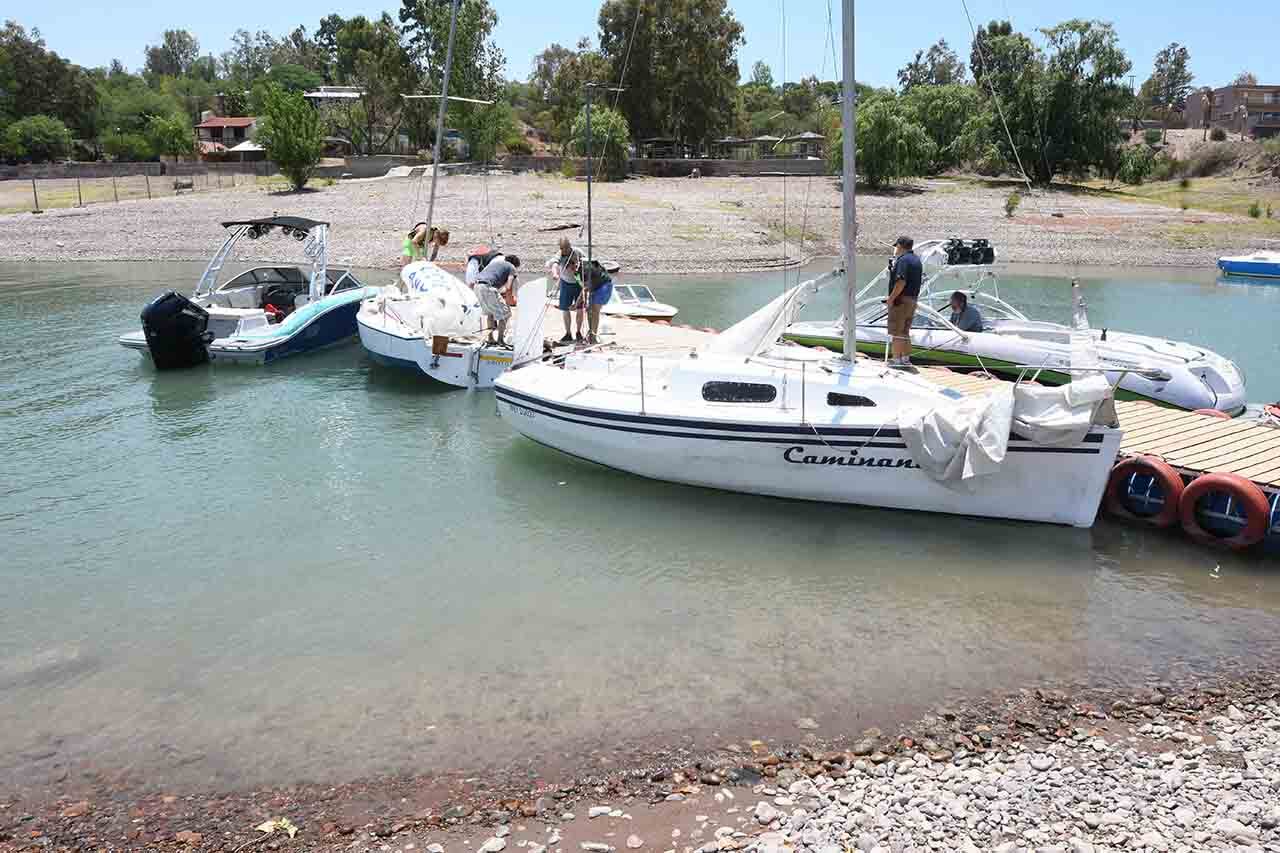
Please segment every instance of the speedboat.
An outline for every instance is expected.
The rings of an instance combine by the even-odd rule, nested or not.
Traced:
[[[205,270],[190,298],[169,290],[149,303],[142,312],[143,330],[122,335],[117,341],[127,348],[149,353],[158,369],[186,367],[211,361],[260,364],[338,344],[356,336],[356,313],[362,300],[371,293],[350,270],[327,267],[327,223],[299,217],[277,217],[221,223],[230,233]],[[243,238],[258,240],[276,231],[301,243],[304,256],[309,260],[309,271],[299,266],[265,265],[246,270],[219,285],[218,278],[231,251]]]
[[[1070,374],[1059,369],[1071,363],[1073,335],[1079,332],[1064,324],[1032,320],[999,296],[998,276],[989,266],[951,265],[936,250],[942,241],[929,241],[920,254],[928,267],[942,266],[929,274],[921,290],[911,332],[913,362],[970,370],[980,370],[1014,379],[1027,372],[1027,365],[1035,365],[1037,382],[1059,386],[1072,380]],[[1236,415],[1247,404],[1244,374],[1234,363],[1213,352],[1193,344],[1106,329],[1087,332],[1110,379],[1118,384],[1115,395],[1122,400],[1142,400],[1186,410],[1213,409]],[[858,352],[877,357],[884,356],[890,340],[887,329],[887,308],[879,295],[867,295],[886,284],[884,273],[859,292],[856,336]],[[844,335],[843,321],[798,322],[786,330],[784,338],[801,344],[842,350]],[[950,323],[947,305],[954,290],[962,290],[983,315],[984,326],[981,332],[963,332]]]
[[[1219,258],[1217,265],[1226,276],[1233,276],[1280,279],[1280,252],[1274,251],[1259,251],[1249,255],[1229,256]]]
[[[795,499],[1088,526],[1092,525],[1121,441],[1109,381],[1088,355],[1088,336],[1080,339],[1079,360],[1065,367],[1075,379],[1061,388],[1003,382],[990,393],[970,396],[853,354],[852,329],[846,330],[848,356],[778,342],[809,296],[826,283],[842,282],[849,316],[855,318],[855,121],[853,50],[853,0],[843,0],[843,266],[828,274],[796,286],[694,351],[582,350],[557,361],[535,361],[507,371],[494,383],[498,413],[519,433],[545,446],[631,474],[682,484]]]
[[[602,307],[601,314],[656,321],[671,321],[678,313],[677,307],[657,301],[649,286],[636,284],[623,284],[614,282],[612,299]]]

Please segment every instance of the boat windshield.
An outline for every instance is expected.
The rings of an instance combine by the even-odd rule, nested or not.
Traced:
[[[630,287],[635,299],[641,302],[653,302],[657,301],[655,297],[647,286],[639,285],[632,285]]]
[[[632,291],[632,287],[625,285],[614,285],[614,292],[619,300],[630,302],[636,301],[636,298]]]

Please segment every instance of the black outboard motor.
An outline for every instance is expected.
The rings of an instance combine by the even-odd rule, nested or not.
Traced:
[[[205,363],[209,360],[207,345],[214,337],[207,330],[208,314],[204,309],[174,291],[169,291],[153,299],[141,312],[143,331],[156,368],[160,370],[190,367]]]
[[[976,239],[972,240],[971,257],[972,264],[989,265],[995,263],[995,253],[994,248],[990,246],[989,241],[985,239]]]

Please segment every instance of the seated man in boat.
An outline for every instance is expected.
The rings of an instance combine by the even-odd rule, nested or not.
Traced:
[[[579,278],[582,259],[579,251],[572,247],[571,241],[566,237],[562,237],[559,243],[559,256],[555,263],[558,273],[559,285],[558,306],[563,315],[565,334],[560,343],[584,342],[582,330],[585,312],[582,298],[583,288]],[[577,338],[572,333],[572,322],[570,317],[576,313]]]
[[[521,259],[514,255],[507,256],[495,259],[488,264],[478,273],[474,289],[483,314],[489,319],[490,334],[487,343],[492,344],[505,345],[504,336],[507,323],[511,316],[511,308],[504,298],[504,293],[515,287]],[[492,331],[495,327],[497,331],[497,338],[495,342]]]
[[[912,237],[900,236],[894,243],[894,257],[891,263],[890,292],[887,300],[888,312],[888,334],[891,338],[891,352],[890,367],[911,372],[916,372],[910,360],[912,345],[910,333],[923,277],[923,269],[919,257],[914,254]]]
[[[955,291],[950,298],[951,315],[949,319],[952,325],[964,332],[984,332],[984,321],[977,307],[969,304],[967,295],[960,291]]]
[[[449,240],[449,233],[447,229],[433,227],[429,228],[425,222],[418,222],[408,233],[403,243],[402,249],[401,262],[402,267],[410,263],[426,258],[434,262],[440,248],[448,244]]]

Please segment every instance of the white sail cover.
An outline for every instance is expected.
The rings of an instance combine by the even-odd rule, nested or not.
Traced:
[[[478,301],[473,291],[451,274],[429,261],[419,261],[406,265],[401,272],[401,280],[411,297],[408,303],[402,302],[396,304],[397,313],[425,337],[436,335],[453,336],[476,334],[482,329],[483,318]]]
[[[548,305],[546,294],[547,288],[547,278],[538,278],[520,286],[517,292],[516,325],[514,342],[513,367],[523,364],[541,357],[543,353],[543,324]]]
[[[914,462],[935,479],[946,484],[963,484],[969,480],[998,471],[1005,457],[1013,419],[1014,397],[1012,385],[1002,385],[990,394],[970,396],[958,403],[928,409],[919,408],[906,411],[899,417],[899,429]]]

